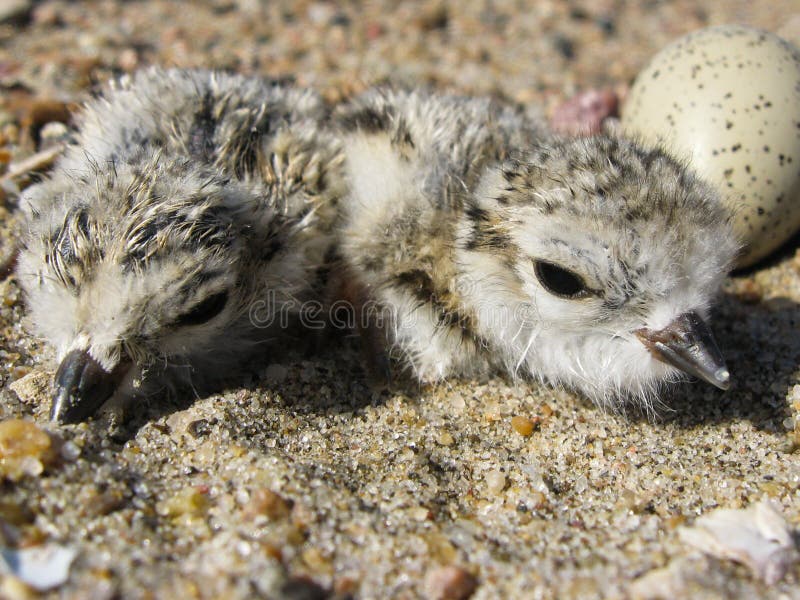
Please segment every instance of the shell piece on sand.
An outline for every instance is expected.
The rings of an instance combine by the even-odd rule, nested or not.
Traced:
[[[77,554],[75,548],[51,544],[37,546],[18,550],[5,548],[0,549],[0,574],[8,574],[13,575],[39,591],[45,591],[61,585],[66,582],[69,576],[70,567]]]
[[[717,509],[697,519],[693,526],[681,528],[679,534],[682,541],[706,553],[718,558],[729,559],[742,563],[751,569],[755,575],[769,585],[775,584],[783,578],[789,566],[797,556],[791,534],[782,516],[770,502],[762,501],[746,509]]]

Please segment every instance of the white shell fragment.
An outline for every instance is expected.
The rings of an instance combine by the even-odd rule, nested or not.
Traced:
[[[663,49],[638,76],[623,110],[622,123],[624,131],[665,147],[679,158],[688,160],[697,171],[717,186],[733,210],[736,233],[746,245],[736,266],[747,266],[768,255],[800,228],[800,49],[770,33],[738,25],[726,25],[691,33]]]
[[[45,591],[61,585],[67,581],[71,565],[77,554],[74,548],[52,544],[42,545],[18,550],[5,548],[0,549],[0,574],[12,575],[39,591]]]
[[[692,527],[684,527],[679,530],[680,538],[685,542],[706,553],[719,558],[734,560],[748,566],[755,575],[769,585],[773,585],[782,579],[791,563],[797,558],[791,534],[781,514],[768,501],[762,501],[746,509],[718,509],[697,519]]]

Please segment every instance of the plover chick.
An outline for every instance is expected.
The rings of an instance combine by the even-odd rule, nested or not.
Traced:
[[[281,327],[303,300],[318,296],[314,281],[330,245],[341,162],[338,142],[324,131],[325,106],[315,94],[264,81],[201,71],[148,70],[114,84],[101,98],[88,103],[83,112],[75,145],[70,146],[48,179],[26,190],[21,203],[27,214],[27,239],[19,260],[18,273],[36,331],[54,346],[60,363],[56,375],[52,418],[64,422],[83,421],[111,397],[123,401],[189,385],[198,391],[223,381]]]
[[[729,385],[729,373],[706,324],[709,309],[737,249],[728,218],[713,190],[663,151],[605,134],[583,139],[559,139],[521,112],[489,101],[376,88],[339,110],[338,120],[344,136],[348,193],[341,232],[345,298],[357,300],[361,331],[368,340],[384,342],[386,350],[423,381],[438,381],[454,375],[480,375],[499,369],[575,388],[603,406],[617,406],[624,397],[649,401],[660,384],[688,372],[724,389]]]

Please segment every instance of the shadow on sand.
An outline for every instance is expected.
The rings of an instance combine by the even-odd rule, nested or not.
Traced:
[[[732,380],[731,388],[724,392],[699,382],[679,384],[662,399],[668,409],[659,411],[659,419],[687,429],[703,425],[724,423],[744,419],[761,431],[781,433],[785,428],[782,423],[790,413],[786,400],[787,391],[794,385],[800,383],[800,304],[786,298],[776,298],[757,303],[746,302],[733,295],[724,295],[713,315],[713,328],[719,345],[726,357]],[[646,418],[642,414],[633,418]]]
[[[664,407],[657,410],[656,421],[688,429],[706,424],[723,423],[744,419],[761,431],[784,432],[783,420],[791,414],[785,398],[788,390],[800,381],[800,304],[785,298],[777,298],[755,303],[745,301],[731,294],[723,296],[713,316],[713,328],[732,375],[731,389],[723,392],[701,382],[683,383],[670,388],[662,398]],[[295,415],[326,415],[358,411],[366,406],[383,404],[394,395],[401,394],[413,399],[419,397],[423,389],[407,377],[397,377],[388,387],[371,384],[362,370],[357,339],[339,340],[297,352],[283,352],[277,360],[275,355],[256,358],[252,372],[262,374],[241,378],[201,396],[190,392],[173,398],[153,399],[144,410],[128,411],[124,422],[115,427],[114,440],[122,443],[134,436],[144,424],[189,407],[200,398],[216,393],[226,393],[219,401],[224,402],[238,391],[256,394],[260,391],[272,391],[281,408]],[[305,369],[314,371],[313,381],[330,381],[334,393],[320,394],[318,389],[310,389],[292,378],[289,385],[272,382],[264,366],[276,361],[288,369],[298,371]],[[624,418],[634,421],[653,420],[653,414],[629,407]],[[517,385],[540,385],[520,381]]]

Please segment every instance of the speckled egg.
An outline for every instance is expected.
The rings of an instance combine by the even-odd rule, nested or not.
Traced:
[[[683,37],[660,52],[638,76],[627,99],[622,118],[624,132],[661,144],[678,157],[689,161],[699,173],[718,186],[725,200],[733,209],[736,232],[746,245],[736,266],[748,266],[769,254],[800,228],[800,51],[793,45],[770,33],[738,25],[728,25],[701,30]]]

